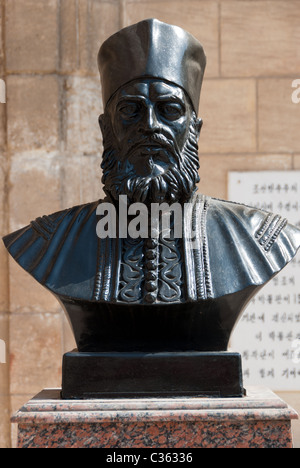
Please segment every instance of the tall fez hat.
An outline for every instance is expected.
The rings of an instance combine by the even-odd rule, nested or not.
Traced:
[[[202,46],[196,38],[181,28],[161,22],[156,19],[147,19],[136,24],[125,28],[108,38],[101,47],[98,56],[98,63],[102,85],[103,100],[105,106],[118,89],[131,81],[144,78],[158,78],[177,85],[186,91],[197,114],[200,98],[200,94],[206,63],[206,57]]]

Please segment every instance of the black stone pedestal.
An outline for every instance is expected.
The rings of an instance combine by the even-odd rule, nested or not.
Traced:
[[[80,353],[75,350],[63,356],[62,399],[125,398],[198,396],[213,397],[244,397],[242,374],[241,356],[237,353],[223,352],[215,352],[207,353],[201,352],[143,353],[139,352],[121,353]]]

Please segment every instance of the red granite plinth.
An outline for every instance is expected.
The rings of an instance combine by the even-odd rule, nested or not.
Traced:
[[[247,396],[240,398],[170,398],[82,400],[61,400],[60,389],[48,389],[43,391],[24,406],[13,416],[12,421],[18,424],[18,448],[189,448],[292,448],[291,420],[299,418],[297,413],[282,400],[268,389],[254,387],[247,389]]]

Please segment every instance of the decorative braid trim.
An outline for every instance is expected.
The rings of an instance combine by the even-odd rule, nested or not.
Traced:
[[[288,223],[287,219],[282,218],[280,215],[269,214],[264,221],[259,229],[255,234],[255,237],[260,245],[261,245],[266,252],[270,251],[273,245],[276,241],[281,232],[286,226]]]
[[[212,285],[209,260],[209,255],[207,237],[207,214],[209,207],[209,198],[202,195],[199,195],[194,206],[193,215],[193,230],[196,231],[196,245],[194,249],[194,272],[196,279],[197,299],[207,299],[212,297]]]

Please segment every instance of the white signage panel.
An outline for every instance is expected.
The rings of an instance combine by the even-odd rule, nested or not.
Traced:
[[[230,348],[241,353],[243,362],[244,381],[245,385],[263,385],[275,390],[300,390],[300,251],[293,261],[258,293],[246,309],[232,336]],[[228,182],[228,199],[275,213],[284,216],[291,223],[300,228],[300,171],[264,171],[262,172],[230,172]]]

